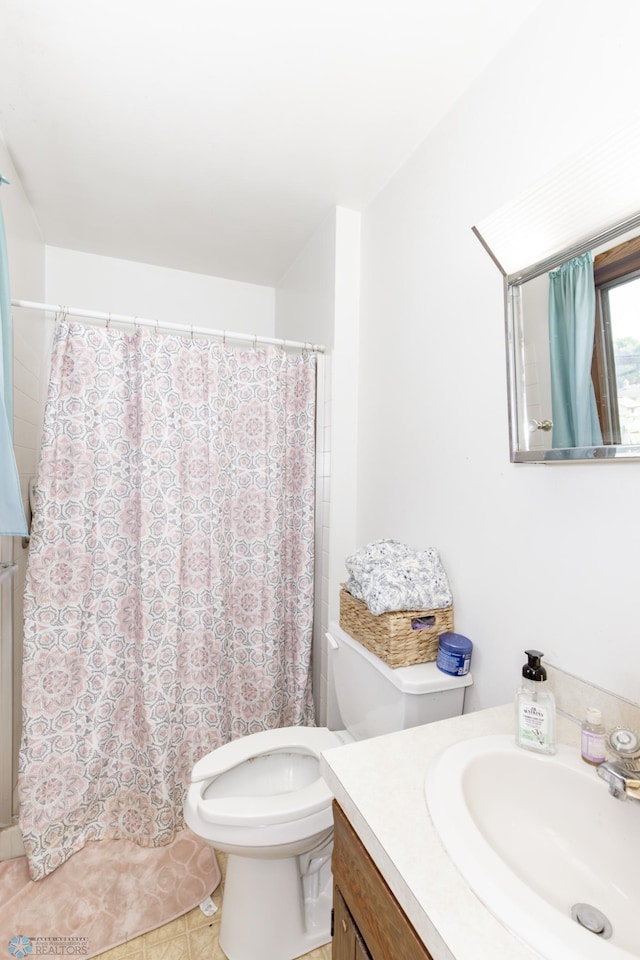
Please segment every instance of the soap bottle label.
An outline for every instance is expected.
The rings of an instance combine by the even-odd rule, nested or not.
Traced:
[[[604,733],[594,732],[583,729],[581,735],[581,750],[582,756],[585,761],[594,765],[598,765],[604,761],[606,757],[606,752],[605,745],[606,737]]]
[[[551,731],[549,721],[549,709],[535,702],[521,702],[519,709],[519,739],[521,744],[531,749],[535,749],[545,752],[549,749]]]

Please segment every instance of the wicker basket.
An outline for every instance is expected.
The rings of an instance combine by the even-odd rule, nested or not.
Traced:
[[[388,665],[394,668],[436,660],[440,634],[453,631],[453,606],[425,611],[414,611],[392,612],[374,616],[363,602],[353,597],[343,586],[340,592],[340,626],[354,638]],[[415,630],[412,623],[419,619],[429,621],[428,625]]]

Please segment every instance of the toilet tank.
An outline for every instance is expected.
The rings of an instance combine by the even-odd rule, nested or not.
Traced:
[[[472,676],[454,677],[440,671],[434,662],[392,669],[348,634],[336,623],[331,623],[328,635],[328,727],[334,730],[345,728],[356,741],[459,715],[463,710],[465,688],[472,684]]]

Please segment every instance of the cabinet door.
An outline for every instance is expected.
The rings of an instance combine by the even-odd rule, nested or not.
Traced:
[[[334,887],[334,933],[332,953],[333,960],[372,960],[371,956],[338,889]]]
[[[355,926],[343,899],[337,888],[334,888],[334,928],[332,952],[332,960],[354,960],[355,952]]]

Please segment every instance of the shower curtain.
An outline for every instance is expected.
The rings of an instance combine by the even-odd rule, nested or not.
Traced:
[[[182,806],[193,763],[205,753],[231,739],[267,728],[313,722],[310,674],[313,592],[315,357],[269,349],[236,350],[216,342],[59,323],[56,330],[25,597],[24,726],[19,775],[20,822],[33,880],[45,876],[90,840],[125,837],[147,847],[169,843],[183,823]]]

